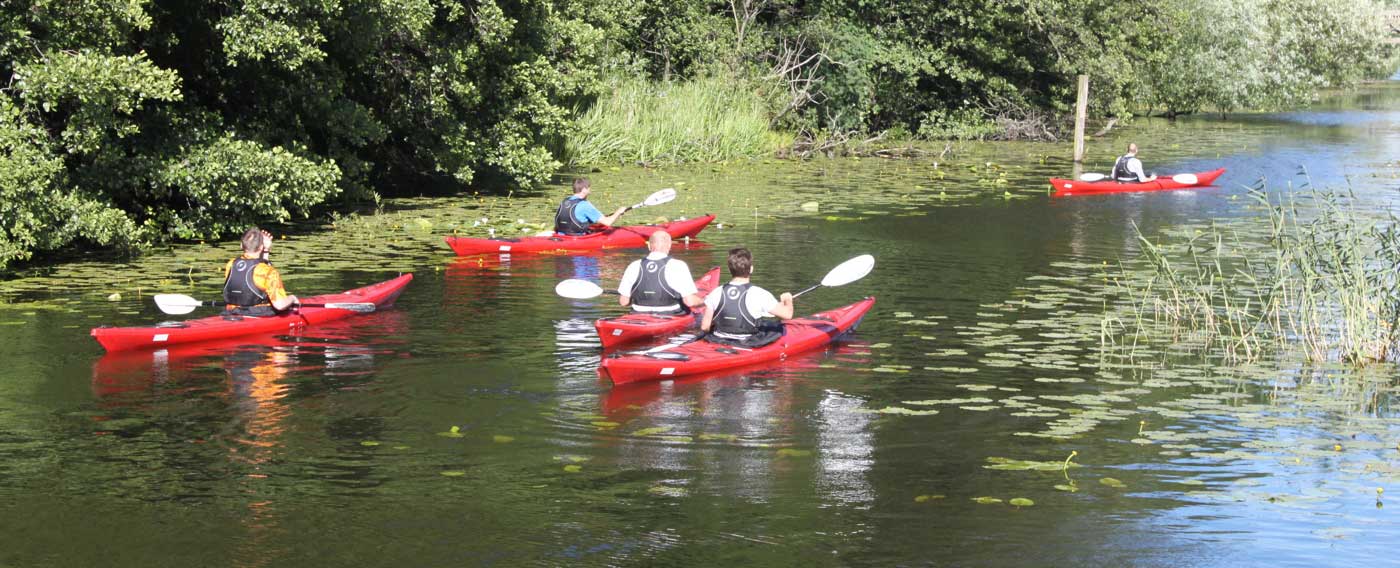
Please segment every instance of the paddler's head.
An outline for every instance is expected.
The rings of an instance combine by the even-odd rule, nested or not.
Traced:
[[[745,248],[736,248],[730,250],[728,254],[728,266],[731,277],[738,278],[747,278],[751,276],[752,270],[752,257],[750,251]]]
[[[648,240],[648,248],[651,252],[665,255],[669,254],[672,244],[672,238],[666,231],[656,231],[651,234]]]
[[[580,199],[587,199],[591,190],[591,181],[587,178],[576,178],[573,183],[572,187],[574,196]]]
[[[1127,155],[1135,155],[1138,151],[1138,146],[1134,143],[1130,143],[1128,148]]]
[[[263,255],[270,251],[271,243],[271,235],[257,227],[251,227],[245,232],[241,238],[241,245],[244,257],[255,258]]]

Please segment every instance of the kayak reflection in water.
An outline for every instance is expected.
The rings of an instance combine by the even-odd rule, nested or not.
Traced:
[[[556,212],[554,232],[559,234],[573,236],[590,234],[592,225],[601,225],[605,227],[611,227],[623,213],[627,211],[627,207],[621,207],[611,214],[605,216],[587,199],[591,191],[591,182],[586,178],[576,178],[573,183],[573,195],[564,199]]]
[[[688,266],[684,261],[669,257],[673,239],[667,232],[658,230],[650,235],[648,242],[649,255],[631,263],[626,269],[618,286],[619,304],[624,307],[630,306],[634,312],[657,314],[683,314],[689,312],[689,308],[701,305],[703,301],[698,295],[698,291]]]
[[[1155,175],[1148,176],[1144,171],[1141,160],[1137,158],[1138,146],[1134,143],[1130,143],[1126,154],[1116,160],[1111,173],[1111,179],[1122,182],[1134,182],[1138,183],[1152,181],[1156,179]]]
[[[730,282],[712,291],[705,299],[706,310],[701,326],[707,341],[752,348],[770,344],[783,336],[783,326],[780,320],[792,319],[794,313],[793,294],[784,292],[778,299],[769,292],[750,283],[753,263],[750,251],[743,247],[729,250],[728,267],[732,277]]]
[[[247,230],[241,238],[242,255],[229,261],[226,266],[226,280],[223,291],[224,300],[227,304],[227,313],[232,315],[253,316],[272,316],[299,303],[298,297],[287,294],[278,272],[269,261],[272,236],[269,232],[254,227]]]

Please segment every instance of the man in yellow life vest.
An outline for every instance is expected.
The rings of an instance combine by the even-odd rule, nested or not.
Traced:
[[[226,314],[256,317],[272,316],[300,303],[298,298],[286,293],[280,275],[268,260],[272,243],[272,235],[266,231],[254,227],[247,230],[241,238],[242,255],[229,261],[226,267],[226,280],[223,291],[223,296],[226,303]]]

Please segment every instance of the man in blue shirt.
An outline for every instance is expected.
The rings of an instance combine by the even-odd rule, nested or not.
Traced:
[[[603,215],[594,205],[587,201],[591,188],[591,182],[586,178],[577,178],[573,183],[573,195],[563,201],[556,212],[555,227],[555,232],[564,235],[583,235],[591,233],[590,225],[596,225],[611,227],[623,213],[627,211],[627,207],[621,207],[610,215]]]

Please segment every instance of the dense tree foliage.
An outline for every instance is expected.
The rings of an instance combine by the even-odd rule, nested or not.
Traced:
[[[0,266],[77,242],[126,248],[168,239],[224,236],[250,223],[293,219],[329,202],[378,199],[376,190],[415,191],[424,186],[531,185],[549,177],[571,153],[602,159],[608,152],[578,152],[580,141],[605,141],[627,149],[632,103],[658,116],[744,108],[744,121],[690,120],[694,124],[721,124],[745,141],[734,152],[771,151],[774,139],[754,129],[795,133],[897,131],[924,137],[996,135],[1005,125],[995,119],[1040,120],[1064,113],[1076,73],[1093,75],[1095,114],[1119,116],[1150,110],[1169,114],[1293,104],[1321,88],[1373,76],[1390,60],[1377,41],[1386,34],[1375,5],[1365,0],[953,0],[937,2],[878,0],[8,0],[0,3],[0,71],[8,75],[0,100]],[[664,141],[687,133],[652,127],[646,136],[700,158],[730,154],[702,151],[713,139]],[[708,105],[645,98],[694,95]]]

